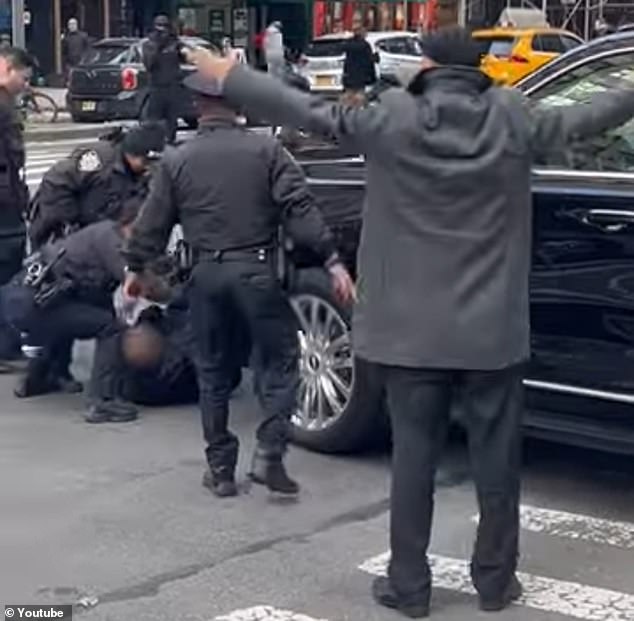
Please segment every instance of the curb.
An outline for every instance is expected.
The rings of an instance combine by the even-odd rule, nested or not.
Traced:
[[[41,142],[87,138],[95,138],[115,127],[125,123],[111,124],[105,123],[102,125],[92,125],[63,128],[48,127],[44,128],[27,128],[24,132],[24,138],[25,142]]]

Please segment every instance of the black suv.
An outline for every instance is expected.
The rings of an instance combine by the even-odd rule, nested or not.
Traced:
[[[529,399],[525,422],[528,433],[569,443],[634,454],[634,121],[578,146],[573,152],[538,163],[534,172],[534,248],[531,284],[532,358],[525,379]],[[350,314],[332,296],[327,276],[321,270],[299,270],[292,302],[299,321],[302,381],[294,427],[296,441],[321,452],[347,451],[360,448],[385,426],[383,387],[375,367],[354,357],[349,336]],[[634,88],[634,32],[626,32],[594,41],[564,55],[517,85],[537,107],[551,107],[586,101],[592,93],[619,88]],[[335,145],[309,138],[295,150],[326,217],[336,233],[341,252],[354,273],[365,187],[363,158],[342,154]]]
[[[141,118],[148,95],[148,79],[147,72],[142,62],[141,48],[144,40],[136,38],[107,38],[97,42],[85,53],[79,65],[71,71],[69,88],[67,94],[67,105],[74,122],[98,122]],[[191,127],[196,127],[196,118],[191,97],[183,87],[181,118]],[[212,44],[204,39],[183,37],[182,41],[187,45],[211,48]],[[183,76],[192,71],[193,67],[183,66]]]

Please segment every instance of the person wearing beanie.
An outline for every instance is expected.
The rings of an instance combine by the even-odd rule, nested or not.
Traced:
[[[149,162],[163,150],[164,132],[160,124],[148,124],[125,131],[118,129],[95,144],[77,149],[70,155],[53,165],[45,174],[31,205],[29,217],[29,234],[32,245],[35,249],[53,237],[62,236],[68,227],[81,227],[105,218],[116,218],[126,203],[133,202],[140,206],[147,194],[149,177]]]
[[[420,70],[407,87],[388,90],[375,105],[358,108],[321,100],[288,88],[273,79],[199,49],[190,55],[200,74],[222,84],[225,99],[256,116],[334,138],[366,157],[366,201],[357,265],[360,276],[352,330],[355,355],[377,365],[383,373],[392,428],[393,448],[390,539],[391,557],[387,576],[375,579],[372,592],[377,602],[415,619],[429,615],[432,577],[427,557],[433,510],[434,474],[455,395],[461,395],[481,518],[470,571],[482,610],[499,611],[521,596],[522,588],[516,576],[519,552],[520,463],[523,367],[530,355],[529,286],[532,238],[531,170],[534,159],[550,152],[563,153],[570,144],[624,124],[634,116],[634,90],[613,90],[593,96],[587,104],[533,110],[518,91],[496,86],[480,69],[480,47],[465,28],[451,27],[424,36]]]

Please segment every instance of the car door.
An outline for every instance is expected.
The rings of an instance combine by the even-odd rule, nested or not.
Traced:
[[[619,424],[632,415],[627,405],[634,403],[634,120],[592,139],[579,143],[564,153],[553,152],[536,164],[534,188],[534,257],[531,284],[532,359],[526,384],[534,390],[532,398],[538,408],[572,415],[616,417]],[[577,66],[548,77],[545,83],[535,85],[529,95],[533,106],[544,109],[588,101],[593,93],[613,89],[634,88],[634,48],[583,59]]]
[[[406,36],[399,36],[397,37],[391,37],[378,41],[376,45],[379,55],[379,61],[380,75],[385,76],[394,76],[405,67],[419,68],[422,54],[422,49],[415,38]]]

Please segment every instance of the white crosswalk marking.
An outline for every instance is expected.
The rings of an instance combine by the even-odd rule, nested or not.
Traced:
[[[537,610],[560,614],[586,621],[632,621],[634,617],[634,595],[585,585],[574,582],[559,580],[519,572],[518,576],[524,588],[524,596],[516,603]],[[430,554],[430,565],[432,566],[434,585],[441,588],[471,594],[475,594],[471,581],[468,563],[462,560]],[[359,569],[372,575],[385,576],[390,556],[388,552],[363,562]]]
[[[266,605],[264,606],[258,606],[235,611],[223,616],[216,617],[214,621],[328,621],[325,619],[316,619],[307,615],[286,610],[279,609]]]
[[[526,531],[574,540],[620,548],[628,550],[634,549],[634,524],[626,522],[614,521],[561,511],[546,509],[522,504],[521,511],[521,527]],[[472,516],[472,521],[477,523],[479,515]]]

